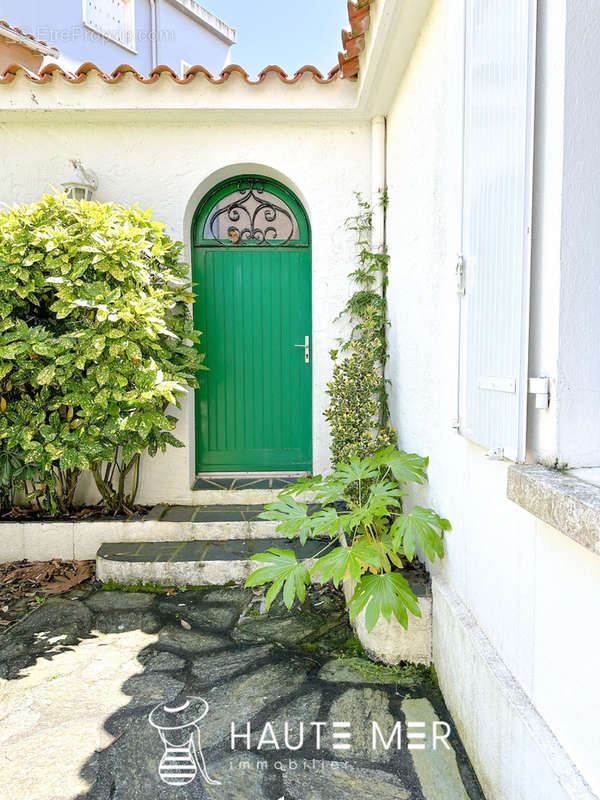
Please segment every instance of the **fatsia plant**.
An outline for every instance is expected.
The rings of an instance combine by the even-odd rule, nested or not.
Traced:
[[[193,299],[186,265],[180,263],[181,244],[170,239],[163,224],[153,219],[150,211],[110,204],[74,200],[57,193],[29,206],[13,207],[0,214],[0,444],[29,468],[25,484],[30,497],[49,513],[70,513],[80,473],[91,471],[105,507],[112,512],[129,511],[135,503],[141,455],[181,444],[172,434],[177,418],[166,410],[169,404],[176,406],[187,387],[196,385],[195,373],[204,366],[196,347],[200,335],[193,328],[188,305]]]
[[[428,459],[388,446],[363,459],[356,457],[345,463],[340,463],[329,476],[301,479],[281,492],[277,501],[268,505],[260,518],[278,521],[277,531],[291,539],[296,538],[303,544],[310,538],[323,540],[323,547],[312,567],[298,560],[294,551],[272,548],[251,558],[265,564],[250,575],[245,584],[250,587],[271,584],[266,594],[267,609],[282,590],[284,603],[290,609],[296,598],[303,603],[312,575],[317,575],[321,582],[331,581],[337,588],[346,578],[355,582],[355,589],[349,604],[350,617],[352,621],[365,609],[366,628],[371,631],[381,616],[389,621],[393,616],[404,628],[408,627],[408,612],[420,617],[418,601],[402,571],[406,561],[412,562],[418,545],[430,562],[444,555],[443,532],[451,529],[450,523],[427,507],[415,506],[407,513],[403,512],[402,499],[407,493],[402,487],[411,482],[422,484],[426,477]],[[313,513],[297,497],[310,491],[321,508]]]

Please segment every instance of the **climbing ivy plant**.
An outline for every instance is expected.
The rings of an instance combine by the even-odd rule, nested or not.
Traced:
[[[355,233],[357,250],[357,265],[349,276],[354,285],[355,290],[340,315],[351,326],[349,335],[331,355],[335,363],[332,380],[328,383],[329,405],[324,413],[331,427],[331,455],[333,465],[357,457],[362,458],[385,446],[396,443],[396,432],[390,427],[386,383],[384,374],[386,358],[386,293],[389,258],[384,247],[380,253],[372,250],[373,207],[357,194],[358,213],[347,220],[347,228]],[[388,204],[384,194],[380,201],[384,207]]]
[[[63,194],[47,195],[32,205],[10,208],[0,215],[0,482],[2,498],[11,502],[16,487],[24,490],[32,503],[49,514],[71,514],[79,479],[84,470],[92,475],[106,509],[114,513],[133,510],[139,481],[140,459],[145,452],[152,455],[170,445],[182,446],[172,433],[177,420],[167,407],[177,405],[187,386],[196,386],[195,372],[204,368],[196,346],[200,335],[193,328],[188,305],[193,299],[186,266],[180,262],[181,244],[170,239],[161,223],[153,219],[150,211],[104,203],[76,201]]]

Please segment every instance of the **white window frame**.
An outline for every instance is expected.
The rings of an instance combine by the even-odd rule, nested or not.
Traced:
[[[94,24],[89,18],[88,7],[89,0],[82,0],[82,18],[84,27],[88,29],[134,54],[138,53],[136,46],[135,0],[123,0],[124,4],[130,6],[128,28],[125,34],[129,41],[125,41],[114,35],[110,32]],[[99,3],[105,2],[111,2],[111,0],[94,0]]]

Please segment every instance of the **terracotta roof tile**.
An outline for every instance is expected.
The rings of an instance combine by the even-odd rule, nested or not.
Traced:
[[[103,71],[93,63],[87,61],[71,73],[55,63],[46,64],[38,73],[34,73],[17,64],[11,64],[0,75],[0,84],[10,84],[21,70],[32,83],[43,84],[47,83],[57,76],[69,83],[76,84],[85,82],[89,73],[95,72],[101,80],[108,84],[117,84],[128,74],[132,74],[136,80],[143,84],[155,83],[165,72],[175,84],[187,84],[200,77],[215,85],[223,84],[235,73],[239,74],[245,82],[251,85],[258,85],[265,81],[269,74],[275,74],[283,84],[293,84],[298,82],[303,75],[310,74],[313,80],[319,84],[328,84],[340,78],[356,78],[360,69],[359,56],[365,46],[365,32],[369,29],[370,17],[370,8],[374,0],[348,1],[348,13],[351,30],[342,30],[342,39],[343,51],[338,54],[338,63],[325,77],[315,66],[309,65],[302,66],[291,78],[281,67],[274,65],[265,67],[254,82],[241,66],[233,64],[225,67],[218,77],[213,75],[204,67],[200,65],[189,67],[182,77],[167,65],[160,65],[155,68],[145,77],[129,64],[121,64],[110,74]],[[3,26],[38,43],[35,37],[9,25],[0,19],[0,31]]]
[[[7,84],[13,81],[16,75],[22,71],[28,80],[38,84],[46,84],[56,75],[70,83],[81,83],[85,81],[89,73],[94,72],[107,84],[114,84],[119,82],[130,72],[138,82],[145,84],[155,83],[164,72],[177,84],[187,84],[193,81],[199,75],[216,86],[225,83],[233,73],[238,73],[247,84],[254,85],[260,84],[273,72],[284,84],[294,84],[305,74],[310,74],[313,80],[320,84],[329,84],[338,77],[339,68],[334,68],[325,78],[317,68],[311,65],[306,65],[296,71],[293,77],[288,77],[283,69],[275,65],[269,66],[262,70],[257,80],[251,81],[248,73],[238,65],[229,65],[215,78],[207,69],[199,65],[188,68],[183,78],[169,66],[159,65],[145,77],[130,65],[124,64],[117,67],[112,73],[108,74],[91,62],[86,62],[73,72],[66,71],[58,65],[53,63],[45,66],[36,74],[17,64],[11,64],[0,75],[0,84]]]
[[[33,35],[22,30],[21,28],[10,25],[6,20],[0,20],[0,36],[3,28],[11,33],[16,34],[31,41],[33,44],[41,46],[41,47],[50,49],[54,51],[58,54],[58,50],[52,47],[42,40],[38,39]]]
[[[342,30],[342,40],[343,52],[338,53],[339,69],[344,78],[357,78],[360,69],[359,56],[365,45],[365,34],[370,24],[370,10],[374,0],[360,0],[356,2],[348,1],[348,13],[350,24],[350,30]]]

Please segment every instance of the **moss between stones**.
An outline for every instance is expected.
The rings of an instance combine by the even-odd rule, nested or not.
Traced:
[[[432,662],[430,668],[430,673],[432,681],[435,687],[439,690],[439,682],[435,666]]]
[[[350,667],[354,669],[363,675],[368,679],[374,679],[392,683],[400,683],[404,684],[412,682],[417,683],[430,682],[432,675],[430,668],[426,666],[406,662],[393,666],[389,666],[376,663],[365,657],[353,656],[341,656],[341,659]]]
[[[349,656],[357,656],[364,657],[365,655],[364,650],[357,635],[355,634],[350,636],[338,651],[341,654]]]
[[[212,586],[188,585],[180,587],[168,586],[163,585],[153,582],[149,582],[145,583],[140,581],[135,584],[122,584],[110,579],[101,585],[102,591],[114,591],[116,590],[124,592],[147,592],[156,594],[165,593],[173,591],[181,592],[186,591],[205,591],[215,587]]]

